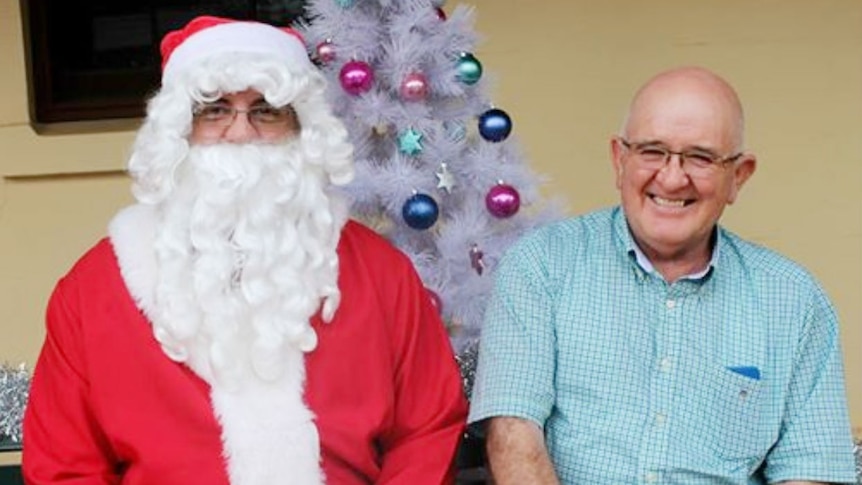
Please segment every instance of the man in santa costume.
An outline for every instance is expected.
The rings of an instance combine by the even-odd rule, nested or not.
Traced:
[[[109,226],[109,236],[88,251],[58,283],[47,309],[47,336],[34,373],[24,425],[23,472],[28,483],[185,485],[364,484],[438,484],[452,482],[454,454],[463,431],[466,409],[459,372],[440,318],[408,259],[373,232],[347,218],[346,204],[332,189],[352,179],[351,150],[345,130],[324,101],[324,80],[309,61],[298,34],[259,23],[202,16],[163,39],[163,86],[151,101],[129,163],[136,204],[119,212]]]

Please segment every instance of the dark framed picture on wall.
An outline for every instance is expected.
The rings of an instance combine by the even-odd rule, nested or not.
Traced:
[[[26,46],[31,120],[36,124],[121,118],[142,117],[147,96],[157,88],[160,74],[159,41],[166,32],[182,26],[193,17],[205,14],[257,20],[279,25],[289,25],[304,14],[304,0],[29,0],[21,0]]]

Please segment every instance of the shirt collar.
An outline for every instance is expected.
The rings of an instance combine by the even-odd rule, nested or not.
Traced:
[[[657,272],[652,264],[635,241],[628,225],[623,211],[621,207],[617,207],[614,211],[613,217],[614,221],[613,225],[619,239],[628,254],[633,255],[638,266],[647,274],[657,274]],[[680,280],[684,279],[697,281],[705,278],[716,265],[718,261],[720,249],[720,228],[716,227],[713,232],[713,238],[714,242],[711,257],[707,266],[703,269],[694,273],[684,276]]]

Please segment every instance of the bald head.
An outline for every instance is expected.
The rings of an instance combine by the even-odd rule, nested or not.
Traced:
[[[709,70],[698,67],[680,67],[660,73],[649,80],[638,90],[631,103],[621,133],[624,138],[635,139],[648,138],[662,140],[672,140],[674,135],[688,135],[702,138],[705,143],[710,135],[716,142],[719,135],[725,147],[715,147],[730,151],[742,151],[744,142],[744,119],[742,107],[735,90],[723,79]],[[667,133],[671,129],[676,133]]]

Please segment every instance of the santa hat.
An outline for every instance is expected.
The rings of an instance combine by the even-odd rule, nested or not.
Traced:
[[[181,73],[204,59],[227,53],[248,53],[268,55],[283,61],[287,64],[312,68],[304,41],[299,33],[292,29],[275,27],[267,24],[251,21],[241,21],[211,16],[200,16],[190,21],[184,28],[168,33],[163,39],[160,47],[162,58],[162,83],[166,84]]]

